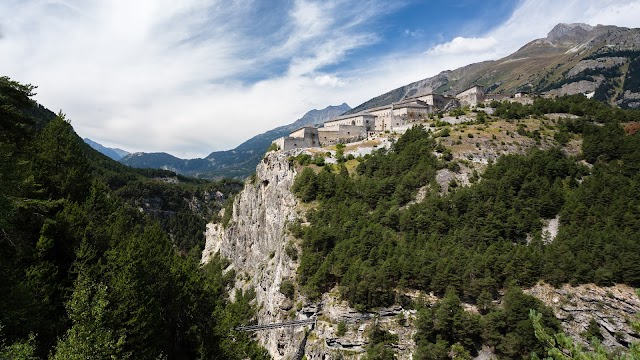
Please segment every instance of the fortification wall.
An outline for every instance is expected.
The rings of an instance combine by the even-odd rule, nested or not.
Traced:
[[[429,105],[433,106],[437,109],[443,109],[451,99],[442,95],[436,94],[428,94],[418,97],[417,98],[417,99],[423,101]]]
[[[342,125],[325,128],[318,129],[320,143],[324,146],[332,144],[352,142],[361,140],[367,138],[367,131],[364,126]]]
[[[484,101],[484,94],[482,86],[475,86],[456,95],[456,97],[460,102],[462,106],[474,106]]]

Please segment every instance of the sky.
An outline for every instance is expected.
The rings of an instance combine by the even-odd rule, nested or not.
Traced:
[[[229,1],[201,0],[0,0],[0,75],[38,86],[36,100],[55,112],[64,112],[78,134],[110,147],[117,147],[132,152],[166,152],[182,158],[203,157],[214,151],[231,149],[253,136],[301,118],[307,111],[345,102],[353,107],[397,87],[475,62],[498,59],[512,53],[531,40],[544,37],[558,23],[581,23],[640,27],[640,0],[343,0]]]

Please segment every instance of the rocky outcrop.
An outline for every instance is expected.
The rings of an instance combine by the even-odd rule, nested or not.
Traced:
[[[376,324],[380,328],[398,336],[398,343],[394,347],[398,359],[411,359],[416,347],[413,337],[417,331],[414,325],[416,310],[406,310],[399,306],[377,309],[376,311],[361,313],[352,308],[344,301],[340,300],[336,289],[323,295],[322,300],[318,305],[320,314],[314,334],[315,341],[309,341],[306,350],[307,359],[320,359],[361,358],[365,353],[366,347],[369,343],[369,332]],[[344,333],[340,333],[338,329],[340,322],[344,322],[345,329]]]
[[[586,344],[583,334],[586,332],[592,318],[598,325],[603,338],[602,342],[605,347],[611,348],[627,346],[632,342],[640,341],[640,335],[633,330],[630,323],[639,320],[635,317],[640,313],[640,299],[636,294],[633,288],[625,285],[618,285],[610,287],[601,287],[591,284],[586,284],[573,287],[567,284],[558,289],[546,284],[539,284],[524,291],[539,299],[554,310],[556,317],[561,320],[565,333],[579,342]]]
[[[608,69],[617,66],[623,65],[628,59],[624,57],[603,57],[596,59],[582,60],[577,64],[569,71],[567,75],[569,78],[573,77],[586,70],[603,69]]]
[[[602,84],[605,79],[602,75],[599,75],[591,77],[595,80],[594,81],[584,80],[577,81],[562,85],[560,88],[551,90],[545,94],[553,96],[558,96],[578,94],[585,94],[595,92],[598,87]]]
[[[289,156],[298,154],[300,150],[289,152],[272,152],[267,154],[257,167],[255,177],[248,181],[235,199],[231,219],[226,228],[219,224],[208,224],[206,235],[206,244],[202,259],[205,263],[216,251],[231,261],[231,266],[237,273],[235,289],[255,289],[259,323],[272,323],[287,320],[291,317],[290,310],[293,305],[279,290],[282,280],[295,278],[296,264],[286,253],[285,248],[289,240],[286,233],[286,225],[296,218],[296,199],[290,190],[296,175],[296,169],[288,161]],[[258,341],[275,357],[293,357],[305,336],[304,328],[285,328],[285,329],[257,332]],[[304,315],[301,311],[299,318],[305,318],[312,314]]]
[[[207,224],[206,245],[202,255],[202,262],[206,263],[217,252],[231,261],[231,268],[237,272],[235,289],[254,289],[256,293],[257,319],[260,324],[279,322],[296,319],[307,319],[317,315],[318,320],[312,332],[308,332],[309,328],[301,327],[262,331],[255,334],[258,340],[275,359],[298,358],[303,354],[309,359],[333,359],[348,355],[359,357],[364,354],[368,339],[368,331],[375,322],[382,328],[398,335],[400,340],[396,347],[400,359],[410,358],[415,346],[412,339],[415,330],[411,325],[416,313],[396,307],[369,313],[359,313],[338,298],[337,290],[324,294],[321,300],[311,303],[298,293],[292,301],[279,292],[281,282],[286,279],[294,280],[298,263],[287,254],[287,247],[295,246],[294,239],[286,232],[287,224],[302,216],[304,210],[290,190],[297,173],[296,168],[289,163],[289,157],[299,154],[304,150],[294,150],[287,152],[270,152],[258,166],[255,178],[247,182],[243,190],[235,199],[231,219],[227,227],[214,223]],[[337,334],[337,325],[342,321],[346,322],[347,328],[345,334]]]

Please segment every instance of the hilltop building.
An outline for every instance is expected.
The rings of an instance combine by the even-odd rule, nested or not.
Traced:
[[[417,96],[412,99],[414,99],[422,101],[432,106],[437,109],[444,109],[451,101],[455,101],[455,98],[437,94],[427,94],[423,95]]]
[[[480,103],[484,102],[484,90],[483,86],[478,85],[474,85],[468,89],[461,92],[456,95],[456,97],[462,106],[475,106]]]
[[[318,133],[318,129],[312,126],[306,126],[296,130],[289,135],[275,140],[274,142],[280,149],[284,151],[299,148],[304,148],[319,147],[320,145]]]
[[[437,111],[446,111],[462,105],[474,106],[484,101],[484,95],[483,86],[476,85],[452,97],[436,94],[425,94],[404,99],[398,102],[365,110],[357,113],[340,116],[324,123],[323,127],[317,128],[308,126],[299,129],[286,136],[274,141],[282,151],[298,148],[304,148],[317,147],[340,143],[354,142],[365,139],[372,135],[383,132],[402,131],[407,129],[412,123],[426,119]]]
[[[340,116],[333,119],[324,123],[324,128],[332,128],[340,126],[355,126],[364,127],[366,131],[372,131],[374,127],[375,119],[375,115],[370,114],[366,113],[359,113],[353,114]]]

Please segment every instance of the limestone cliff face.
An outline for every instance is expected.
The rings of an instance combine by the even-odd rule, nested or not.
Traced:
[[[554,310],[556,317],[561,320],[564,331],[578,342],[586,344],[583,334],[587,331],[590,320],[595,320],[603,337],[602,344],[608,348],[626,347],[631,343],[640,340],[640,335],[633,330],[631,323],[637,320],[636,316],[640,313],[640,301],[633,288],[625,285],[618,285],[610,287],[601,287],[591,284],[585,284],[573,287],[567,284],[558,289],[546,284],[539,284],[525,291],[531,295],[539,299]]]
[[[236,289],[255,289],[259,323],[268,323],[285,321],[293,304],[280,293],[279,288],[284,279],[295,279],[296,264],[286,255],[284,249],[288,241],[286,234],[286,224],[296,218],[296,199],[290,190],[296,175],[296,169],[288,163],[288,158],[293,153],[271,152],[257,165],[255,178],[247,182],[244,188],[235,199],[231,220],[226,228],[219,224],[207,224],[206,243],[202,261],[206,262],[214,254],[219,251],[222,256],[230,260],[236,272]],[[274,357],[293,356],[304,335],[304,328],[257,332],[258,340]]]
[[[400,359],[410,359],[415,347],[413,340],[415,312],[396,307],[388,309],[381,309],[374,313],[359,313],[338,298],[337,291],[329,292],[316,302],[308,302],[297,290],[293,302],[279,292],[281,281],[288,279],[294,281],[298,263],[287,254],[285,248],[296,242],[286,231],[287,224],[299,217],[304,217],[304,211],[290,190],[297,173],[296,168],[289,164],[288,157],[298,155],[303,150],[293,150],[288,152],[268,153],[257,167],[255,179],[248,181],[235,200],[231,220],[226,228],[219,224],[211,223],[207,225],[205,250],[202,255],[202,262],[207,262],[217,252],[232,262],[231,266],[236,272],[235,289],[255,289],[258,323],[262,324],[309,318],[315,314],[319,316],[314,332],[307,333],[308,328],[297,327],[257,332],[256,337],[275,359],[300,358],[304,355],[309,359],[334,359],[348,354],[359,358],[364,354],[368,339],[366,332],[376,321],[382,328],[398,334],[400,341],[396,348]],[[337,336],[338,323],[345,322],[347,328],[345,334]],[[406,319],[400,323],[399,318]]]

